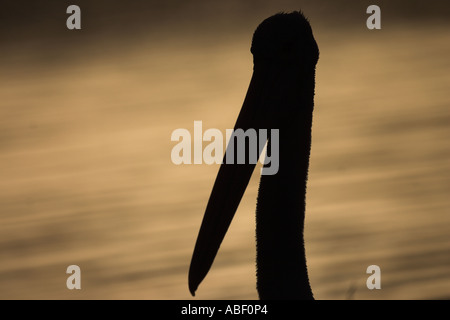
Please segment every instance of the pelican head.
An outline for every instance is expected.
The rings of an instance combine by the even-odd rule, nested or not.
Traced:
[[[256,30],[253,36],[251,48],[254,65],[252,78],[241,110],[235,125],[234,129],[279,129],[279,171],[273,175],[262,175],[258,194],[256,214],[257,272],[257,289],[261,299],[313,299],[308,277],[303,236],[306,185],[311,141],[312,115],[314,103],[315,69],[319,53],[309,22],[301,12],[277,14],[263,21]],[[200,283],[208,273],[252,175],[256,163],[233,164],[226,163],[226,155],[220,168],[207,205],[195,247],[189,272],[189,291],[194,295]],[[270,137],[265,137],[269,148],[272,142]]]

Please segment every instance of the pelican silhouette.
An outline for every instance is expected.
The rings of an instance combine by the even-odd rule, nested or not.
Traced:
[[[319,55],[319,50],[308,21],[301,12],[278,13],[266,19],[258,26],[253,36],[251,48],[254,66],[251,80],[242,108],[235,125],[235,129],[279,129],[279,170],[275,175],[261,175],[256,208],[257,288],[260,299],[314,299],[308,276],[304,243],[305,198],[311,145],[312,116],[314,106],[315,68]],[[193,296],[200,283],[208,273],[247,186],[255,166],[255,163],[235,164],[226,163],[226,155],[219,171],[208,202],[193,254],[189,272],[189,290]],[[271,150],[271,140],[269,135],[267,151]]]

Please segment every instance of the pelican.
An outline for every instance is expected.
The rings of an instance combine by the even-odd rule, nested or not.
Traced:
[[[257,290],[260,299],[299,299],[310,300],[314,299],[308,275],[304,242],[305,199],[311,144],[311,134],[314,104],[315,70],[319,55],[319,50],[308,21],[301,12],[296,11],[291,13],[278,13],[266,19],[259,25],[254,33],[251,46],[253,57],[253,73],[243,105],[235,125],[235,129],[279,129],[279,170],[275,175],[261,175],[257,199],[256,214],[256,264]],[[235,164],[226,163],[224,157],[213,187],[205,212],[194,250],[189,271],[189,289],[193,297],[202,280],[207,275],[240,202],[255,167],[255,163]],[[270,149],[271,142],[270,135],[267,139],[267,150]]]

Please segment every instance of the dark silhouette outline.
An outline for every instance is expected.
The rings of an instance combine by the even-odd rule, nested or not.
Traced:
[[[305,213],[305,199],[311,143],[312,115],[314,106],[315,68],[320,54],[309,23],[301,12],[278,13],[266,19],[258,27],[253,36],[251,49],[254,65],[252,78],[240,113],[234,129],[279,129],[279,172],[274,175],[262,175],[258,193],[256,213],[257,268],[257,288],[260,299],[314,299],[308,277],[303,233]],[[255,164],[226,164],[225,157],[219,171],[207,206],[194,251],[189,272],[189,288],[192,296],[208,272],[211,266],[251,177]],[[269,136],[267,150],[271,150]]]

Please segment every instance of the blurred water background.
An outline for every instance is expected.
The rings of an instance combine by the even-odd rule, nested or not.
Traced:
[[[257,25],[271,14],[301,9],[309,19],[321,52],[316,75],[316,102],[308,192],[305,237],[311,283],[317,299],[450,299],[450,72],[450,5],[443,1],[361,1],[357,4],[347,1],[205,1],[72,1],[5,1],[0,14],[0,299],[192,299],[187,288],[187,272],[200,223],[219,165],[174,165],[171,160],[171,132],[179,127],[193,131],[194,120],[203,120],[203,128],[232,128],[243,101],[252,72],[251,37]],[[196,299],[256,299],[254,214],[260,170],[256,170],[210,273],[198,290]],[[71,3],[81,6],[82,30],[71,31],[66,28],[66,9]],[[382,30],[366,29],[366,8],[371,4],[380,5]],[[81,290],[66,289],[66,267],[75,264],[81,267]],[[374,264],[381,267],[381,290],[368,290],[366,268]]]

